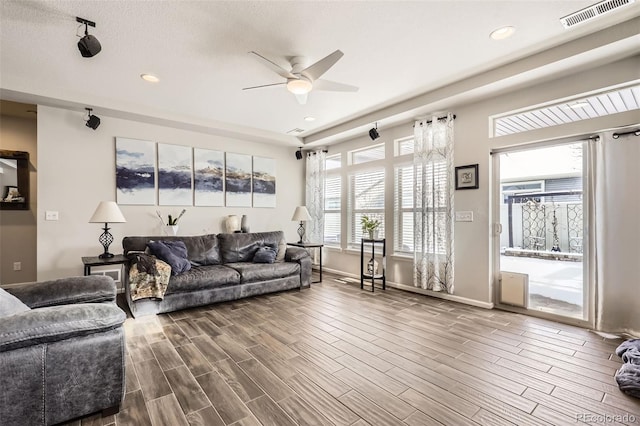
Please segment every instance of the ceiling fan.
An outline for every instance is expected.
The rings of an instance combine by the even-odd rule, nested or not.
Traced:
[[[291,70],[286,70],[279,65],[254,51],[248,52],[254,57],[270,69],[282,77],[286,79],[286,82],[255,86],[243,88],[242,90],[247,90],[284,85],[286,85],[288,91],[294,94],[300,104],[306,104],[308,93],[312,90],[319,90],[345,92],[354,92],[358,91],[358,87],[322,79],[319,78],[338,61],[344,54],[339,49],[324,58],[309,66],[304,68],[304,57],[294,57],[290,59]]]

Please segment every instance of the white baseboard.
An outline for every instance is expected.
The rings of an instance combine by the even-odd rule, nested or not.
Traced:
[[[494,309],[494,304],[489,302],[485,302],[454,295],[422,289],[407,285],[393,282],[387,280],[386,285],[393,288],[424,295],[474,306],[486,309]],[[349,273],[329,268],[323,267],[323,272],[326,271],[338,275],[340,275],[359,280],[360,279],[359,275]]]

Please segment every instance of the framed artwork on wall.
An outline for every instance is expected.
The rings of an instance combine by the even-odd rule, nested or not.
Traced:
[[[192,148],[188,146],[165,144],[158,143],[158,205],[173,205],[178,206],[193,205],[192,178]]]
[[[155,180],[156,166],[155,143],[151,141],[140,140],[116,137],[116,200],[118,204],[139,205],[155,205],[156,201]]]
[[[224,206],[224,152],[197,148],[194,148],[194,202],[195,206]]]
[[[276,207],[276,163],[274,159],[254,156],[253,159],[252,190],[253,194],[253,207],[265,207],[272,208]]]
[[[226,153],[225,195],[226,199],[226,206],[231,207],[251,207],[251,191],[252,187],[251,183],[252,173],[252,160],[251,155],[231,153]]]
[[[474,165],[459,166],[455,168],[455,190],[464,189],[479,189],[478,168],[478,164],[472,164]]]

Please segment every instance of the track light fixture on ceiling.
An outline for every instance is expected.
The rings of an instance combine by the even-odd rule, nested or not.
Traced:
[[[303,157],[302,148],[300,147],[298,151],[296,151],[295,155],[297,160],[301,160]]]
[[[99,126],[101,122],[100,118],[97,116],[92,114],[92,109],[90,108],[84,108],[87,110],[88,116],[87,120],[86,121],[86,126],[92,128],[90,129],[96,130]]]
[[[78,48],[80,52],[83,57],[92,57],[98,54],[101,50],[101,45],[95,36],[89,35],[88,30],[88,26],[96,27],[96,23],[83,18],[76,17],[76,21],[80,23],[85,25],[84,37],[81,38],[78,43]]]
[[[372,140],[374,140],[380,137],[380,136],[377,130],[377,121],[375,124],[375,127],[370,129],[369,131],[369,135]]]

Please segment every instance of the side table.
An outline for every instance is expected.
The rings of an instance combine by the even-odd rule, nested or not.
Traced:
[[[361,242],[360,261],[361,270],[360,279],[361,289],[364,289],[365,280],[371,280],[371,291],[374,292],[375,288],[375,280],[377,279],[382,281],[382,289],[386,290],[386,239],[372,239],[362,238]],[[376,244],[381,245],[382,247],[381,259],[382,263],[381,273],[373,269],[376,256]],[[369,271],[369,266],[367,263],[367,270],[365,273],[365,245],[371,245],[371,267],[373,270]]]
[[[86,257],[82,257],[82,261],[84,265],[84,275],[87,276],[91,274],[91,268],[93,267],[118,264],[125,265],[129,263],[129,260],[123,255],[115,255],[110,258],[100,258],[97,256]]]
[[[312,283],[318,283],[322,282],[322,249],[325,244],[319,243],[311,243],[305,242],[301,243],[297,242],[293,243],[288,242],[287,245],[297,247],[308,249],[309,248],[319,248],[319,281],[312,281]]]

